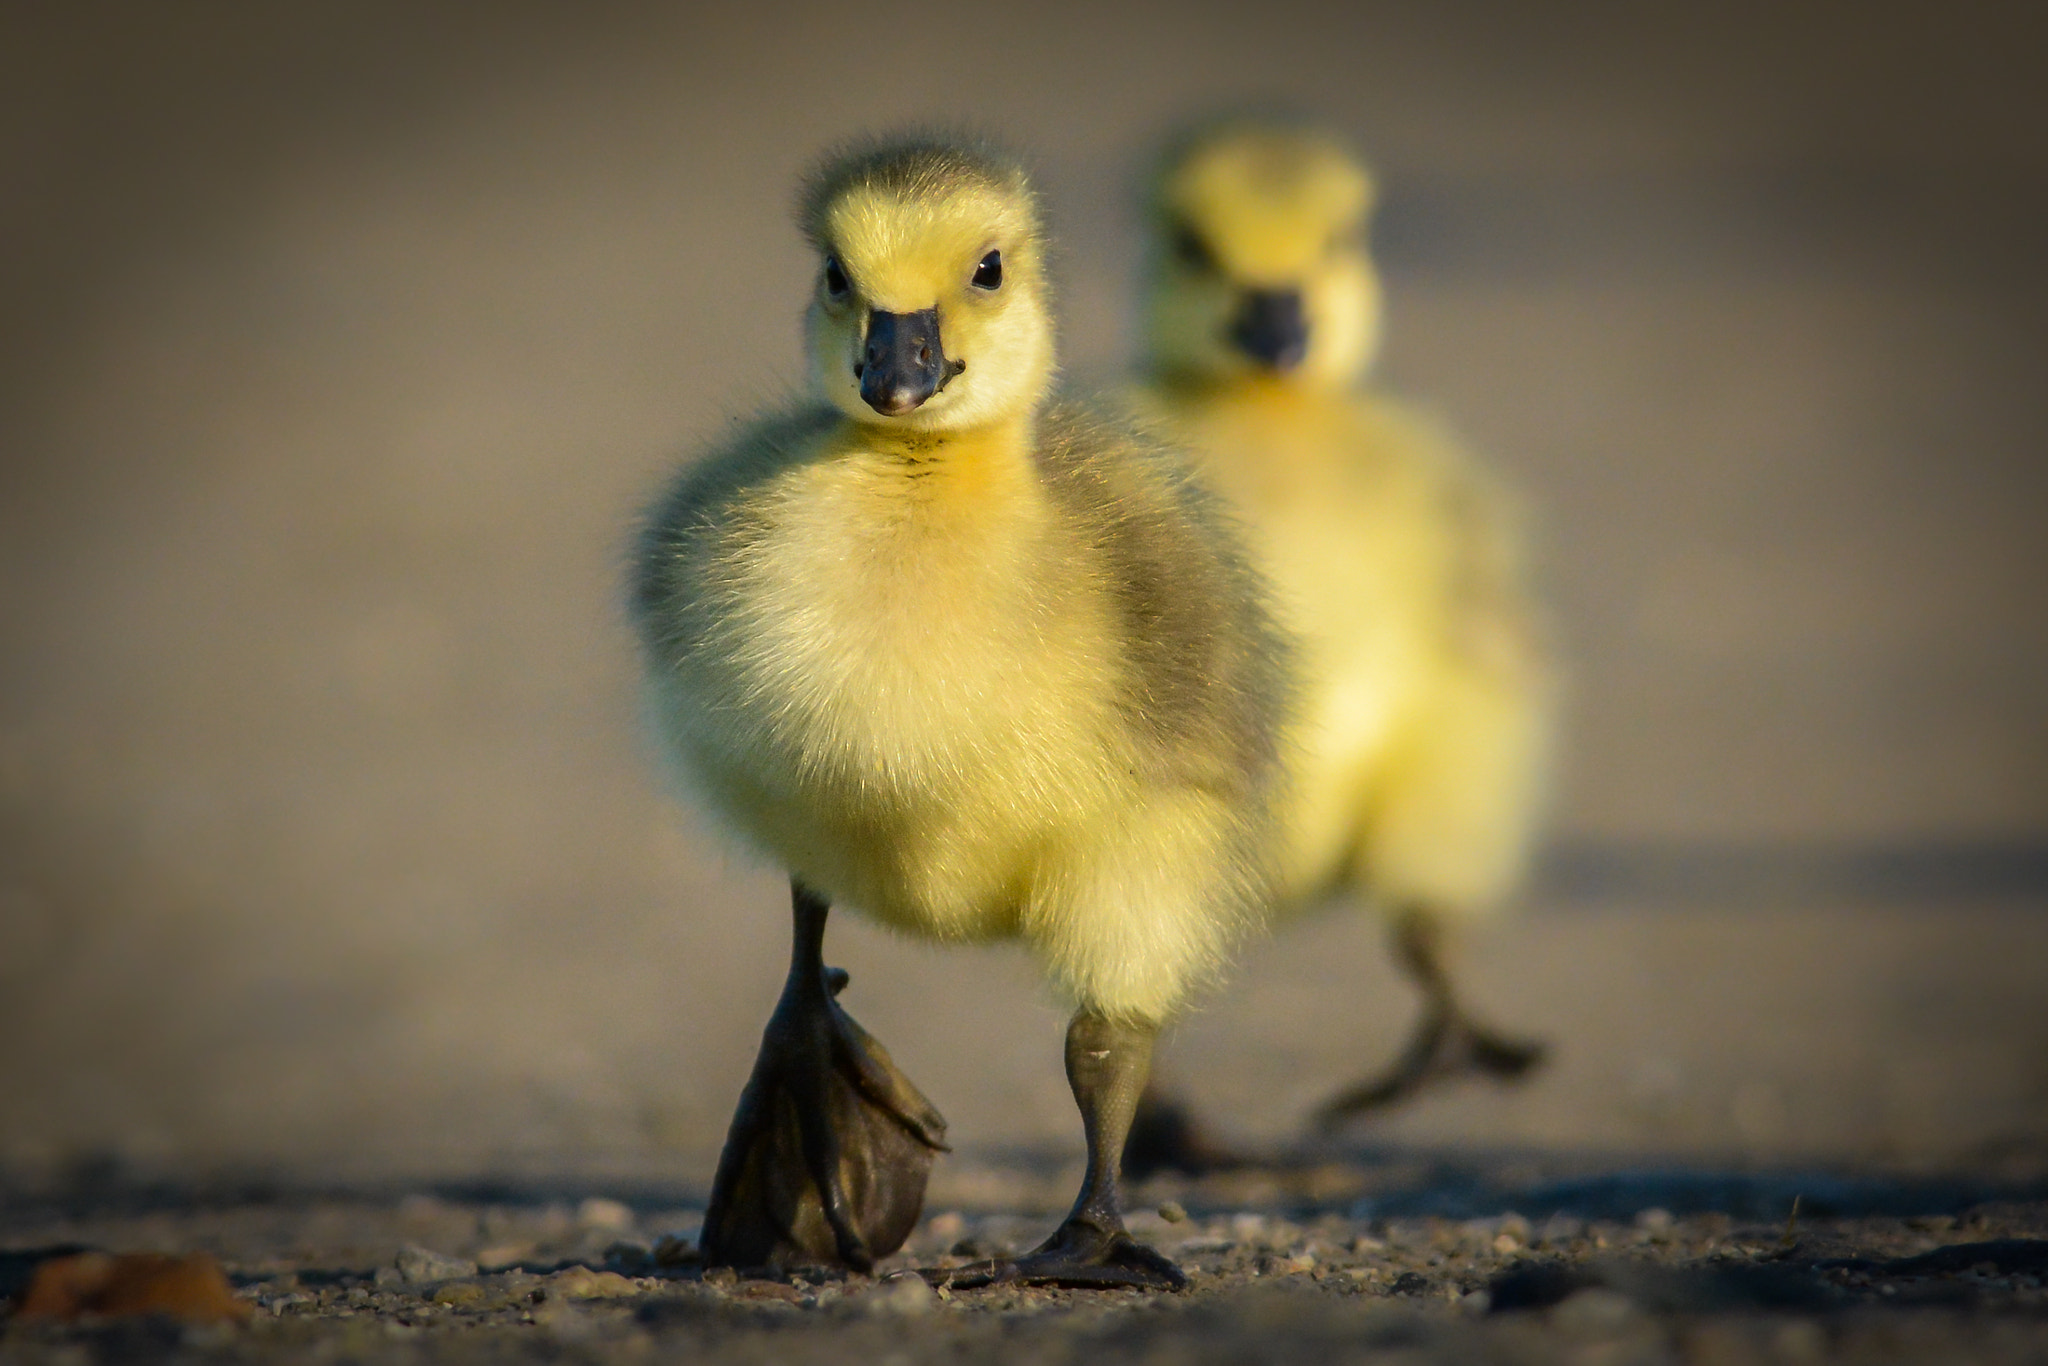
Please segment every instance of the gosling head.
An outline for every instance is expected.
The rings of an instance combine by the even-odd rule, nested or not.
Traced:
[[[1025,414],[1043,398],[1053,373],[1053,343],[1044,276],[1043,243],[1035,196],[1018,165],[975,145],[915,137],[867,145],[828,160],[806,185],[799,216],[819,259],[806,325],[812,382],[823,397],[857,422],[924,430],[967,429]]]
[[[1147,344],[1152,368],[1164,377],[1205,382],[1253,376],[1318,387],[1345,387],[1359,380],[1378,350],[1382,291],[1364,242],[1373,189],[1368,172],[1332,137],[1308,128],[1275,123],[1232,123],[1194,134],[1167,156],[1155,185],[1150,215],[1152,236],[1146,303]]]

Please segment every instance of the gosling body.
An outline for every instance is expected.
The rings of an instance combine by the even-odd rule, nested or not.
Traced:
[[[1523,873],[1540,805],[1551,731],[1549,670],[1519,572],[1515,506],[1435,421],[1385,396],[1299,392],[1260,379],[1233,385],[1164,391],[1173,426],[1201,454],[1217,491],[1245,513],[1245,534],[1274,587],[1279,612],[1299,640],[1302,681],[1275,908],[1283,920],[1350,894],[1391,911],[1427,904],[1439,916],[1471,921],[1496,913]]]
[[[1344,896],[1369,902],[1391,919],[1400,961],[1428,998],[1423,1024],[1392,1071],[1337,1096],[1323,1112],[1330,1121],[1395,1100],[1432,1077],[1472,1069],[1518,1076],[1540,1051],[1475,1025],[1451,990],[1449,955],[1462,929],[1500,909],[1524,872],[1542,804],[1554,728],[1555,670],[1524,571],[1519,511],[1511,497],[1437,422],[1361,382],[1379,345],[1381,289],[1364,241],[1373,188],[1365,171],[1337,142],[1313,129],[1280,124],[1224,124],[1190,136],[1169,155],[1155,190],[1147,308],[1147,374],[1137,402],[1190,450],[1243,521],[1282,618],[1300,639],[1302,684],[1275,911],[1283,918]]]
[[[670,750],[707,806],[804,884],[910,934],[957,944],[1023,938],[1070,1001],[1116,1016],[1164,1020],[1255,914],[1266,876],[1260,847],[1272,746],[1273,651],[1244,571],[1174,457],[1074,406],[1050,405],[1032,420],[965,432],[888,430],[816,405],[762,423],[685,475],[655,512],[643,557],[641,615],[656,645],[655,709]]]
[[[722,1157],[705,1239],[714,1260],[765,1247],[865,1267],[900,1223],[901,1202],[866,1216],[852,1190],[908,1188],[881,1167],[912,1160],[871,1150],[833,1108],[858,1095],[937,1146],[938,1117],[831,1001],[840,986],[817,957],[828,906],[843,902],[903,932],[951,944],[1021,939],[1074,1008],[1065,1061],[1089,1143],[1090,1169],[1073,1211],[1048,1243],[1026,1257],[944,1276],[1172,1288],[1184,1282],[1171,1263],[1125,1236],[1118,1211],[1118,1162],[1158,1026],[1219,963],[1267,898],[1283,685],[1280,647],[1245,559],[1180,459],[1125,424],[1047,400],[1053,355],[1035,199],[1016,165],[974,146],[907,138],[832,159],[806,189],[800,217],[821,262],[807,321],[813,398],[755,423],[684,471],[650,513],[636,559],[634,601],[658,728],[680,776],[713,814],[792,875],[798,932],[790,979]],[[804,1237],[787,1214],[810,1190],[822,1215]],[[774,1139],[775,1115],[795,1114],[797,1133]]]

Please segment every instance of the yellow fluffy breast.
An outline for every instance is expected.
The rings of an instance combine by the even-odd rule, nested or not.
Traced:
[[[1118,781],[1112,648],[1099,600],[1064,590],[1052,567],[1051,518],[1035,482],[949,442],[915,452],[861,449],[857,437],[827,458],[797,464],[751,495],[712,572],[728,605],[716,633],[699,651],[714,671],[698,762],[719,806],[803,878],[881,918],[944,937],[975,938],[1010,932],[1028,860],[1047,831],[1104,807]]]

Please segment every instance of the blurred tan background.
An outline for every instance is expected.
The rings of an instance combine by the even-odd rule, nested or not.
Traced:
[[[2048,161],[2036,6],[1714,5],[1656,16],[1624,4],[1269,4],[427,7],[365,4],[9,7],[0,29],[0,1173],[35,1179],[91,1156],[173,1171],[446,1172],[562,1161],[704,1177],[782,971],[784,895],[772,875],[734,862],[656,790],[636,726],[632,648],[616,602],[621,543],[638,503],[680,453],[798,380],[796,322],[811,268],[786,217],[792,177],[832,140],[918,118],[972,122],[1034,155],[1060,231],[1069,370],[1108,376],[1127,354],[1135,172],[1175,121],[1220,104],[1281,98],[1351,133],[1381,169],[1391,384],[1436,406],[1531,494],[1575,690],[1552,873],[1475,964],[1490,1012],[1558,1043],[1558,1065],[1518,1092],[1453,1091],[1376,1130],[1399,1141],[1981,1165],[2048,1151],[2048,324]],[[1078,1144],[1051,1011],[1014,955],[928,952],[843,923],[832,952],[856,972],[849,1003],[950,1116],[959,1142]],[[1249,1136],[1285,1136],[1309,1101],[1387,1056],[1410,1008],[1365,917],[1337,913],[1253,954],[1233,991],[1184,1028],[1166,1065]]]

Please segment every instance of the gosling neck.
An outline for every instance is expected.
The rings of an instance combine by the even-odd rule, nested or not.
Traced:
[[[856,424],[861,446],[917,464],[998,463],[1029,457],[1037,430],[1037,412],[1023,411],[969,427],[916,428],[892,424]]]

